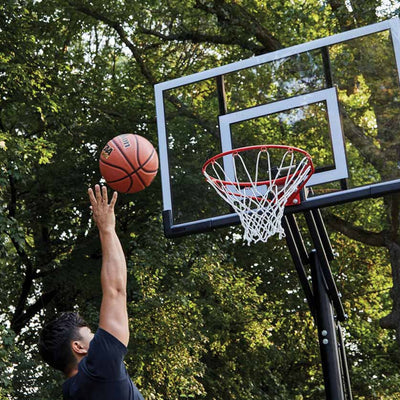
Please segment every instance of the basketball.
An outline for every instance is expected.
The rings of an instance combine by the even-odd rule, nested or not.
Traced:
[[[156,151],[152,144],[145,138],[139,135],[130,133],[117,136],[110,140],[105,146],[101,152],[99,163],[101,174],[111,188],[121,193],[133,193],[141,191],[150,185],[157,174],[158,168],[158,156]]]

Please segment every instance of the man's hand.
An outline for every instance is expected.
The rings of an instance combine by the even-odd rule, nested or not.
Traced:
[[[91,205],[91,209],[93,213],[93,218],[100,232],[108,230],[115,230],[115,219],[114,208],[117,198],[117,192],[114,192],[111,200],[109,205],[108,202],[108,197],[107,190],[106,186],[101,187],[99,185],[95,185],[95,194],[90,187],[88,191]]]

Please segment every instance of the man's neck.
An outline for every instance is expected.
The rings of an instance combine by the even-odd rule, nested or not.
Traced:
[[[77,367],[73,369],[68,373],[66,375],[67,378],[70,378],[74,376],[78,373],[78,369]]]
[[[66,376],[68,379],[74,376],[78,373],[78,368],[79,362],[82,360],[77,360],[77,361],[76,365],[72,366],[66,374]]]

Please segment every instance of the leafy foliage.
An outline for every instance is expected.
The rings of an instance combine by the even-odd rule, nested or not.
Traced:
[[[1,379],[0,399],[59,399],[62,377],[42,364],[35,347],[41,325],[60,311],[78,309],[95,328],[101,297],[99,278],[101,255],[97,234],[90,217],[86,189],[101,180],[97,165],[100,148],[113,136],[122,132],[136,132],[157,143],[152,84],[312,39],[374,21],[386,11],[378,1],[352,1],[353,12],[341,1],[255,1],[117,1],[13,0],[0,5],[0,241],[0,273],[2,288],[0,295],[0,361]],[[128,292],[131,338],[127,366],[131,375],[147,399],[321,399],[324,393],[315,328],[285,245],[272,239],[267,245],[243,246],[238,227],[170,242],[162,233],[160,181],[158,177],[151,187],[134,196],[120,196],[117,207],[118,229],[128,261]],[[397,244],[396,198],[365,202],[360,208],[339,207],[332,211],[344,221],[331,236],[339,255],[334,271],[350,318],[344,327],[355,398],[396,398],[400,381],[399,352],[392,330],[382,330],[377,322],[393,307],[390,294],[393,260],[384,245],[359,243],[340,234],[341,226],[364,227],[369,233],[391,232],[389,245]],[[358,100],[349,83],[340,95],[346,111],[364,130],[374,145],[391,150],[398,144],[389,131],[375,130],[374,123],[392,122],[390,109],[382,111],[380,98],[366,106]],[[197,146],[205,153],[213,151],[204,126],[208,110],[205,105],[194,122],[193,115],[172,124],[176,131],[175,157],[180,158],[178,145],[197,133]],[[356,142],[349,150],[350,163],[362,174],[352,177],[362,180],[364,175],[387,173],[376,163],[358,165],[355,159],[364,149]],[[366,100],[371,86],[378,84],[366,72],[357,83]],[[191,100],[194,110],[199,103],[207,104],[210,88],[205,84]],[[199,191],[197,195],[199,216],[205,212],[210,196]],[[256,87],[258,80],[272,76],[270,70],[245,78]],[[278,73],[298,75],[290,60]],[[185,112],[177,101],[171,102],[169,113]],[[289,125],[285,128],[298,134],[309,126]],[[271,131],[278,121],[257,121]],[[349,66],[336,64],[337,73],[344,73]],[[351,49],[337,49],[353,57],[358,54]],[[280,87],[274,87],[271,93],[279,99]],[[184,198],[187,187],[175,195]],[[316,67],[315,88],[320,84]],[[250,128],[245,126],[242,133],[249,136]],[[237,100],[233,91],[232,104]]]

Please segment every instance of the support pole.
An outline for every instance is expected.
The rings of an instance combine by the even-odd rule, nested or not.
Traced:
[[[292,224],[289,222],[288,217],[284,216],[282,220],[282,225],[285,231],[287,245],[299,277],[300,282],[304,291],[311,313],[315,320],[316,317],[314,299],[313,294],[307,276],[303,263],[301,255],[301,250],[305,253],[305,248],[296,223],[297,232],[291,228],[295,222],[294,216],[290,216],[292,220]],[[305,256],[309,262],[307,254]]]
[[[283,220],[286,220],[288,225],[289,226],[292,233],[293,238],[296,245],[303,264],[309,264],[309,259],[308,252],[304,243],[295,215],[291,215],[289,214],[284,216]]]
[[[332,274],[324,246],[324,245],[321,239],[321,233],[318,228],[312,211],[308,211],[304,213],[307,224],[315,247],[320,267],[324,275],[325,281],[327,286],[328,292],[335,308],[336,314],[339,321],[344,321],[346,318],[341,300],[334,280]]]
[[[312,214],[315,222],[316,227],[326,255],[328,261],[330,261],[334,260],[334,255],[333,250],[331,246],[330,240],[322,217],[320,209],[316,209],[311,211]]]
[[[340,360],[338,350],[335,324],[332,305],[327,292],[327,288],[316,250],[312,250],[310,256],[311,268],[317,318],[318,336],[320,347],[321,359],[325,386],[326,400],[345,400],[342,380]]]

